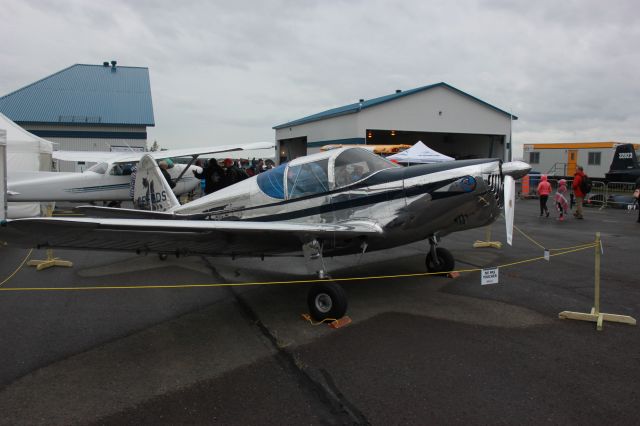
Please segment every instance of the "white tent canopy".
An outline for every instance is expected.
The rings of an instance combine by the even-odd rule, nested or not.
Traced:
[[[13,172],[29,171],[50,171],[53,146],[51,142],[32,134],[19,126],[0,112],[0,129],[6,130],[7,179],[10,180]],[[12,218],[36,216],[40,216],[40,203],[8,203],[8,217]]]
[[[408,149],[399,153],[386,157],[389,160],[394,160],[400,163],[422,163],[420,164],[429,163],[437,163],[449,161],[454,161],[454,158],[442,154],[426,146],[422,141],[419,141]]]

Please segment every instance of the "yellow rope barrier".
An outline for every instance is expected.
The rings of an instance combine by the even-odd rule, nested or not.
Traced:
[[[0,287],[0,292],[5,291],[74,291],[99,290],[151,289],[171,289],[194,288],[231,287],[238,287],[264,285],[310,284],[324,282],[328,280],[322,279],[309,279],[307,280],[273,281],[269,282],[220,283],[202,284],[149,285],[99,286],[63,287],[42,287],[20,288],[12,288]],[[433,275],[442,275],[448,272],[424,272],[424,273],[401,274],[391,275],[339,278],[332,278],[331,281],[338,282],[387,279],[418,277]],[[545,256],[541,256],[533,258],[517,261],[497,266],[500,268],[505,268],[521,264],[542,260]],[[552,254],[549,256],[559,256],[583,250],[594,247],[595,243],[592,242],[587,246]],[[458,273],[475,272],[479,272],[483,268],[472,268],[453,271],[448,273],[456,272]]]
[[[27,262],[33,251],[33,249],[30,249],[26,256],[17,269],[1,282],[0,283],[0,287],[1,287],[15,276],[22,268],[26,262]]]

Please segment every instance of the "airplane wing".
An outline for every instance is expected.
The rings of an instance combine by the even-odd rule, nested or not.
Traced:
[[[22,247],[82,249],[90,249],[114,251],[130,251],[140,253],[154,252],[175,253],[179,255],[199,254],[206,255],[265,255],[301,252],[303,242],[316,238],[325,240],[352,239],[369,235],[379,235],[383,231],[377,224],[366,221],[355,221],[336,224],[305,224],[282,222],[178,220],[66,218],[45,217],[41,218],[18,219],[4,222],[0,229],[0,240]]]
[[[157,159],[193,156],[245,150],[267,149],[271,149],[275,147],[274,142],[258,142],[247,144],[233,144],[194,148],[175,149],[169,150],[150,152],[106,152],[84,151],[54,151],[52,155],[54,159],[68,161],[104,162],[115,163],[127,163],[139,161],[144,154],[148,154]]]

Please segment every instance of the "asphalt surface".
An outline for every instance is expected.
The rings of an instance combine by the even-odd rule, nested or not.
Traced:
[[[56,250],[56,256],[74,261],[74,267],[39,271],[25,266],[1,286],[6,289],[132,285],[135,289],[92,290],[0,291],[0,424],[368,424],[637,424],[640,412],[640,337],[638,327],[607,322],[599,332],[593,323],[557,319],[562,310],[588,312],[593,305],[594,247],[577,252],[500,268],[500,284],[480,286],[480,272],[466,272],[456,279],[427,276],[349,281],[343,284],[349,296],[351,324],[336,331],[325,325],[313,326],[299,318],[306,309],[307,285],[149,289],[142,285],[236,283],[310,278],[301,259],[240,260],[191,258],[162,261],[153,256]],[[587,243],[600,231],[603,239],[601,311],[640,318],[640,228],[634,211],[585,209],[585,221],[538,218],[537,199],[517,202],[516,225],[545,248],[562,248]],[[423,273],[427,243],[357,256],[326,260],[333,278]],[[516,232],[513,247],[473,249],[471,243],[486,236],[481,229],[449,235],[440,244],[454,252],[459,270],[501,265],[542,256],[543,250]],[[0,249],[0,282],[18,267],[29,251],[4,247]],[[502,221],[492,226],[492,239],[505,240]],[[35,251],[30,258],[43,258],[46,253]]]

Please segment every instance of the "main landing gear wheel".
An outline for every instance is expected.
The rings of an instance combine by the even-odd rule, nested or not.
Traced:
[[[168,254],[166,253],[158,253],[158,256],[161,261],[165,261],[168,257]]]
[[[428,271],[431,272],[441,273],[448,272],[453,270],[455,265],[455,260],[451,252],[443,248],[439,247],[435,249],[437,260],[437,264],[434,260],[432,251],[426,256],[426,266]]]
[[[338,284],[330,282],[315,285],[310,288],[307,299],[308,307],[312,318],[317,321],[321,321],[328,318],[340,319],[346,314],[348,303],[347,297],[343,288]]]

